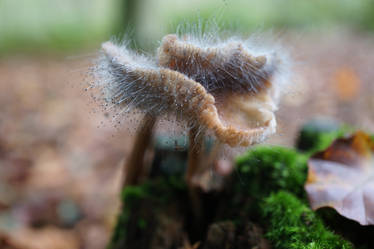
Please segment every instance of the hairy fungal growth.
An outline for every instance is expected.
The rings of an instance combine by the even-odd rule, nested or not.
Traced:
[[[214,100],[206,91],[203,86],[179,72],[165,68],[153,67],[142,67],[131,60],[126,53],[121,53],[121,48],[109,42],[103,44],[103,50],[106,56],[111,71],[110,73],[115,80],[109,84],[112,89],[109,94],[111,103],[124,107],[130,105],[134,108],[138,108],[148,113],[152,113],[157,116],[174,111],[180,111],[187,115],[205,109],[207,105],[214,104]],[[136,97],[143,99],[136,101]]]
[[[252,41],[235,38],[230,38],[226,40],[221,40],[210,33],[196,36],[192,34],[176,35],[168,35],[164,37],[158,50],[158,57],[160,65],[183,73],[203,85],[207,92],[214,96],[219,115],[222,122],[239,130],[244,130],[256,127],[262,127],[261,134],[254,143],[261,141],[260,137],[265,138],[275,132],[276,121],[273,113],[276,109],[282,83],[287,80],[288,62],[287,55],[276,46],[271,49],[256,49]],[[244,142],[245,138],[229,144],[233,146],[247,146],[253,144]]]
[[[264,125],[271,127],[270,133],[274,132],[275,124],[274,115],[270,112],[259,112],[259,110],[266,109],[272,110],[274,105],[271,98],[262,93],[254,96],[250,95],[247,97],[240,94],[232,96],[225,96],[227,103],[223,106],[217,105],[214,97],[199,83],[179,72],[165,68],[153,66],[149,63],[147,67],[141,66],[135,61],[131,61],[131,54],[110,42],[103,43],[103,50],[106,56],[107,70],[109,82],[103,88],[108,102],[118,107],[130,109],[137,108],[148,114],[155,116],[171,113],[178,113],[192,126],[197,125],[210,130],[224,143],[234,146],[248,146],[262,141],[265,137],[266,133],[263,127],[251,129],[245,129],[246,123],[250,125],[254,121],[257,123],[264,119]],[[238,127],[237,130],[233,125],[235,121],[241,126],[239,119],[231,114],[233,110],[240,111],[249,116],[247,120],[243,120],[243,128]],[[222,107],[221,112],[227,112],[227,119],[236,119],[230,125],[230,120],[222,120],[218,112],[217,108]],[[260,106],[262,102],[267,103],[263,106]]]
[[[190,131],[190,155],[187,173],[188,180],[192,178],[197,167],[202,143],[202,138],[206,133],[214,135],[219,143],[232,146],[249,146],[261,142],[275,132],[276,124],[274,112],[277,107],[277,101],[279,94],[279,88],[276,80],[283,65],[281,57],[273,53],[255,55],[248,48],[248,44],[243,41],[232,39],[204,47],[192,39],[181,39],[174,35],[168,35],[164,37],[158,52],[158,57],[155,61],[143,55],[137,54],[128,50],[125,45],[116,45],[111,42],[107,42],[102,45],[103,54],[101,58],[95,74],[96,81],[93,87],[99,87],[102,91],[106,104],[118,108],[120,113],[132,112],[137,109],[144,114],[133,150],[127,164],[127,176],[131,178],[128,183],[134,185],[141,174],[141,163],[145,148],[149,142],[156,119],[163,116],[178,115]]]
[[[249,53],[242,42],[231,40],[222,43],[207,47],[187,38],[183,39],[179,39],[176,35],[166,35],[163,39],[158,52],[160,65],[164,66],[183,73],[200,83],[210,92],[217,93],[229,90],[236,92],[249,92],[256,93],[269,85],[268,79],[274,72],[276,68],[273,62],[267,63],[268,58],[264,56],[254,56]]]
[[[282,72],[287,61],[279,51],[265,51],[257,52],[249,41],[233,38],[225,40],[220,40],[215,36],[203,34],[197,37],[192,35],[184,34],[180,38],[176,35],[168,35],[164,37],[158,50],[158,57],[160,65],[183,73],[203,85],[206,90],[215,98],[215,105],[218,111],[219,120],[227,130],[216,129],[215,135],[224,143],[234,146],[248,146],[261,141],[275,132],[276,123],[274,113],[276,109],[279,89],[279,82],[274,82]],[[250,131],[251,135],[245,133]]]

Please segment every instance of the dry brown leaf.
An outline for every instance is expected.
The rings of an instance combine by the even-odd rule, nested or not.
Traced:
[[[338,139],[326,150],[315,155],[308,160],[308,178],[305,186],[311,206],[314,210],[323,207],[332,207],[339,213],[347,218],[352,219],[358,222],[362,225],[369,225],[374,224],[374,143],[366,133],[359,131],[350,137]]]

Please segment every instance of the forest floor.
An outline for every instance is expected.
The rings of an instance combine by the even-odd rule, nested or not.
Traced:
[[[98,249],[104,248],[110,236],[119,207],[119,195],[123,161],[130,149],[133,138],[131,129],[118,128],[100,109],[84,89],[88,79],[86,74],[93,57],[84,55],[68,56],[58,58],[45,56],[40,57],[14,56],[0,59],[0,249],[4,245],[14,249],[40,249],[44,248],[69,249],[81,248]],[[352,125],[364,130],[374,132],[374,69],[374,37],[345,32],[330,34],[288,34],[285,41],[295,59],[294,64],[294,75],[277,114],[278,133],[265,143],[289,146],[293,145],[299,128],[304,122],[317,117],[325,117]]]

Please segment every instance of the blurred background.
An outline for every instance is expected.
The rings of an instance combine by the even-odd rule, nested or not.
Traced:
[[[89,79],[88,71],[102,43],[112,37],[129,39],[133,48],[150,54],[158,46],[160,38],[167,33],[174,33],[178,25],[200,21],[215,20],[222,29],[247,36],[252,33],[271,30],[290,52],[294,61],[292,81],[278,112],[279,133],[266,143],[293,146],[299,127],[310,119],[327,120],[346,123],[368,131],[374,132],[374,69],[374,0],[316,0],[312,1],[282,0],[267,1],[259,0],[119,0],[0,0],[0,248],[34,249],[45,248],[71,249],[85,248],[94,249],[104,248],[110,236],[119,205],[119,196],[122,162],[128,153],[132,142],[131,129],[116,128],[101,111],[84,90]]]

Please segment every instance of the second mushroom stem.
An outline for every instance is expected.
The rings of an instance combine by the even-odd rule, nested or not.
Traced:
[[[150,114],[146,113],[141,121],[140,125],[138,129],[139,129],[136,135],[134,145],[128,159],[125,161],[124,170],[124,174],[123,187],[130,185],[134,185],[138,184],[141,177],[144,172],[144,156],[147,148],[152,138],[152,134],[153,128],[156,122],[156,117]]]
[[[189,133],[189,144],[188,157],[186,177],[186,181],[188,185],[188,189],[191,206],[194,218],[193,223],[194,230],[199,231],[202,226],[200,225],[204,223],[203,218],[203,208],[200,193],[201,193],[200,188],[196,186],[196,183],[194,183],[194,178],[196,175],[199,168],[203,146],[204,140],[204,132],[200,131],[198,126],[191,126]]]
[[[199,127],[194,126],[190,128],[189,135],[189,143],[188,158],[188,162],[186,176],[186,180],[188,184],[193,185],[193,179],[196,174],[199,167],[200,159],[203,147],[204,137],[204,132],[199,131]]]

